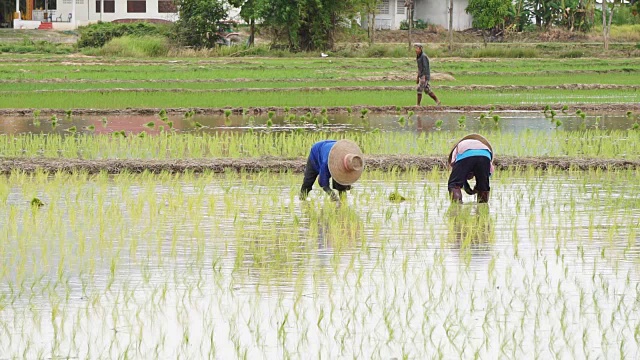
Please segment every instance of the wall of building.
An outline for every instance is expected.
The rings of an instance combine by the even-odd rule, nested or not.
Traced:
[[[414,20],[420,19],[431,24],[439,25],[448,29],[449,19],[448,10],[449,0],[415,0]],[[406,9],[404,6],[404,0],[383,0],[381,4],[378,8],[375,25],[376,29],[387,29],[396,30],[400,28],[400,23],[407,19]],[[468,0],[454,0],[453,24],[454,30],[464,30],[472,27],[472,17],[464,11],[468,5]],[[363,27],[367,27],[366,15],[363,19]]]
[[[448,12],[449,0],[430,1],[421,1],[417,0],[415,7],[415,19],[421,19],[431,24],[439,25],[448,29],[449,25],[449,14]],[[454,0],[453,23],[454,30],[464,30],[472,27],[472,17],[464,11],[468,5],[468,0]]]
[[[174,21],[178,18],[176,13],[160,13],[158,7],[158,0],[146,0],[146,12],[127,12],[127,0],[115,0],[115,12],[111,13],[105,11],[101,16],[100,11],[100,1],[92,0],[76,0],[76,23],[80,26],[101,21],[108,22],[123,19],[157,19],[169,21]],[[56,16],[62,15],[63,22],[68,21],[68,15],[73,12],[73,0],[58,0],[57,8],[55,11]]]
[[[36,29],[40,26],[41,22],[40,21],[28,20],[24,20],[14,19],[13,22],[13,28],[16,29]]]

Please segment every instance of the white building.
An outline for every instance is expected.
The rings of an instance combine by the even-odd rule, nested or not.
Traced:
[[[448,29],[449,25],[449,11],[448,13],[449,0],[415,0],[414,20],[420,19],[430,24],[439,25]],[[375,18],[375,29],[383,29],[396,30],[400,28],[400,22],[407,20],[407,10],[405,7],[405,0],[382,0],[378,7],[378,11]],[[472,27],[472,17],[464,11],[468,5],[468,0],[454,0],[453,11],[453,30],[464,30]],[[363,26],[366,27],[366,17],[363,22]]]
[[[21,13],[20,19],[14,20],[14,29],[37,28],[44,26],[58,30],[73,29],[80,26],[101,21],[109,22],[114,21],[132,21],[137,20],[160,21],[175,21],[177,17],[177,10],[173,0],[75,0],[75,5],[73,0],[57,0],[56,9],[42,10],[32,10],[30,16]],[[16,9],[18,9],[18,0],[16,0]],[[31,20],[23,20],[26,18]]]

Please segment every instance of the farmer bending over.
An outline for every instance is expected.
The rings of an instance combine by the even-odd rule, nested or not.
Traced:
[[[416,83],[418,84],[417,91],[417,105],[420,106],[422,98],[422,93],[425,92],[435,101],[437,105],[441,105],[441,103],[438,99],[436,95],[431,91],[429,83],[430,79],[430,72],[429,59],[423,51],[423,45],[417,42],[414,46],[417,57],[418,70],[418,74]]]
[[[470,195],[477,194],[478,203],[487,203],[489,198],[490,186],[489,178],[493,172],[493,151],[491,145],[486,138],[478,134],[472,134],[464,137],[455,145],[451,151],[447,160],[452,169],[448,182],[448,191],[453,202],[462,203],[462,197],[461,188],[464,188],[465,192]],[[467,181],[474,177],[476,178],[476,185],[473,191]]]
[[[301,188],[300,199],[305,200],[308,194],[312,189],[314,183],[317,177],[318,183],[323,190],[329,195],[333,201],[338,201],[344,195],[346,191],[351,189],[351,185],[357,181],[363,172],[364,166],[363,154],[357,144],[349,140],[325,140],[316,143],[312,146],[305,169],[303,183]],[[332,178],[333,188],[339,192],[340,198],[329,186],[329,179]]]

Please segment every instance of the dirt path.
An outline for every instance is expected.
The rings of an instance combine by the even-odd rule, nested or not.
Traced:
[[[107,159],[102,160],[62,159],[32,158],[0,158],[0,173],[8,174],[14,171],[22,171],[31,173],[39,170],[52,173],[57,172],[75,172],[80,171],[92,174],[102,172],[116,174],[124,172],[137,173],[146,171],[154,173],[165,172],[175,173],[188,172],[200,173],[206,171],[221,173],[228,170],[250,172],[258,172],[262,171],[281,172],[288,171],[301,174],[307,161],[303,158],[290,159],[271,157],[264,158],[234,159],[196,159],[174,160]],[[565,170],[570,169],[580,170],[597,169],[611,170],[616,169],[640,169],[640,160],[616,160],[600,159],[556,158],[500,157],[495,160],[496,169],[532,167],[538,169],[546,169],[553,168]],[[422,171],[429,171],[433,169],[446,169],[445,157],[425,156],[366,156],[366,165],[368,170],[380,170],[385,171],[393,169],[404,171],[411,169],[416,169]]]
[[[290,107],[288,112],[292,114],[305,114],[309,112],[313,114],[320,114],[324,109],[329,114],[346,114],[351,110],[353,116],[360,116],[361,109],[367,109],[369,113],[382,114],[394,114],[401,113],[406,114],[409,110],[419,115],[455,112],[488,111],[492,110],[496,112],[529,111],[543,111],[544,106],[540,105],[475,105],[471,106],[426,106],[422,107],[414,106],[401,107],[399,110],[394,106],[311,107]],[[285,107],[250,107],[246,108],[137,108],[115,109],[73,109],[73,115],[98,116],[133,115],[155,115],[164,109],[168,115],[182,115],[191,110],[200,115],[224,115],[225,110],[231,110],[233,114],[238,115],[244,114],[265,115],[271,111],[281,114],[285,113]],[[611,112],[640,111],[640,103],[580,103],[576,104],[567,104],[569,113],[579,109],[586,111]],[[31,117],[36,109],[29,108],[17,109],[4,108],[0,110],[0,116],[27,116]],[[64,117],[66,109],[38,109],[42,117],[55,114]],[[561,111],[562,104],[556,104],[551,107],[557,111]]]

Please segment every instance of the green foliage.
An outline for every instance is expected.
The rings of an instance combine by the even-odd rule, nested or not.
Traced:
[[[472,53],[472,57],[483,58],[531,58],[538,57],[538,54],[536,50],[531,48],[517,48],[513,47],[505,48],[488,47],[481,49],[477,50]]]
[[[72,52],[72,47],[68,45],[51,43],[47,41],[34,41],[25,38],[21,44],[4,43],[0,43],[0,53],[16,53],[20,54],[31,53],[58,54],[67,54]]]
[[[584,56],[584,51],[579,50],[576,49],[574,50],[567,51],[558,55],[561,58],[579,58]]]
[[[78,29],[80,36],[77,44],[78,48],[97,47],[101,47],[108,43],[111,39],[128,35],[136,37],[149,36],[168,36],[170,33],[170,26],[166,25],[143,22],[125,23],[99,22],[98,23],[80,27]]]
[[[262,26],[270,31],[274,42],[284,42],[292,50],[320,50],[333,48],[337,31],[347,22],[349,27],[352,22],[344,21],[354,17],[361,4],[361,0],[327,0],[323,1],[311,0],[258,0],[259,15],[262,20]]]
[[[640,13],[637,12],[640,10],[640,1],[636,1],[633,6],[625,5],[617,6],[614,12],[612,20],[612,25],[636,25],[640,24]],[[634,11],[636,12],[634,15]]]
[[[432,25],[427,21],[425,21],[421,19],[414,19],[413,22],[413,29],[426,29],[430,27]],[[400,23],[400,30],[408,30],[409,28],[408,21],[403,19]]]
[[[219,38],[218,34],[218,23],[222,20],[226,18],[227,14],[221,1],[217,0],[178,0],[179,19],[176,23],[175,30],[176,39],[183,45],[198,48],[210,48],[215,46],[216,42]]]
[[[480,29],[492,29],[500,26],[504,24],[508,16],[513,13],[513,5],[511,0],[470,0],[466,10],[468,14],[472,15],[473,19],[473,27]]]
[[[167,56],[169,49],[169,42],[166,37],[154,36],[144,36],[140,37],[124,36],[123,37],[115,38],[111,40],[100,49],[98,50],[98,54],[104,56],[135,57],[135,58],[148,57],[158,57]]]

